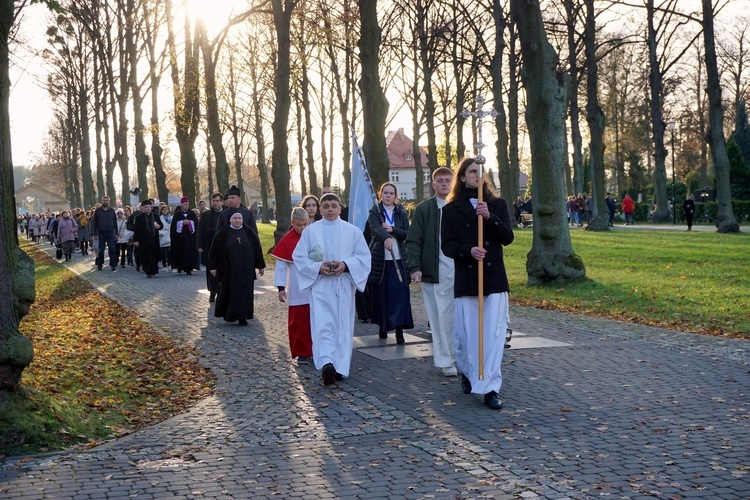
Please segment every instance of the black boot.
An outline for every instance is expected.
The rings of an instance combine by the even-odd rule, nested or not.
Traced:
[[[405,340],[403,335],[403,331],[401,327],[397,327],[396,330],[396,340],[397,344],[404,344]]]

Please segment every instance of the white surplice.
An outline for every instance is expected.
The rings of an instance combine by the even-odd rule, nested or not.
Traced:
[[[338,218],[334,221],[320,220],[304,230],[293,254],[293,261],[297,267],[300,290],[310,290],[310,310],[314,363],[318,370],[328,363],[332,363],[339,374],[348,376],[351,362],[355,314],[355,289],[363,291],[370,272],[371,262],[371,254],[360,229]],[[344,261],[349,271],[335,277],[320,275],[321,262],[331,260]]]

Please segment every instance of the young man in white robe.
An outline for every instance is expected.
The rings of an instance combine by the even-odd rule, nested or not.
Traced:
[[[321,370],[324,384],[329,385],[349,375],[352,354],[355,313],[355,290],[363,291],[371,268],[371,255],[362,233],[358,228],[340,219],[341,207],[340,199],[334,193],[327,193],[320,198],[320,212],[324,218],[305,229],[293,253],[293,260],[298,268],[299,288],[310,292],[310,310],[313,347],[313,357],[316,369]]]
[[[421,284],[422,293],[433,341],[433,360],[434,366],[441,369],[444,376],[451,377],[457,376],[456,355],[453,343],[454,313],[454,260],[445,255],[440,248],[441,243],[440,228],[443,208],[447,202],[446,198],[450,191],[454,173],[448,167],[440,167],[434,171],[432,185],[436,195],[426,200],[416,207],[405,243],[407,254],[407,266],[413,281]]]

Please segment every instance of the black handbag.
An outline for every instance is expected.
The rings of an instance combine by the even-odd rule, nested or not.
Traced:
[[[61,246],[58,246],[56,250],[56,258],[58,259],[62,259],[63,255],[63,251]]]

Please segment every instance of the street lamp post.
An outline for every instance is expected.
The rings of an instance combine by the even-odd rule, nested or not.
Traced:
[[[668,124],[671,136],[671,144],[672,166],[672,203],[673,221],[673,225],[676,225],[676,217],[675,194],[675,158],[674,139],[674,135],[676,127],[676,122],[671,120]]]

